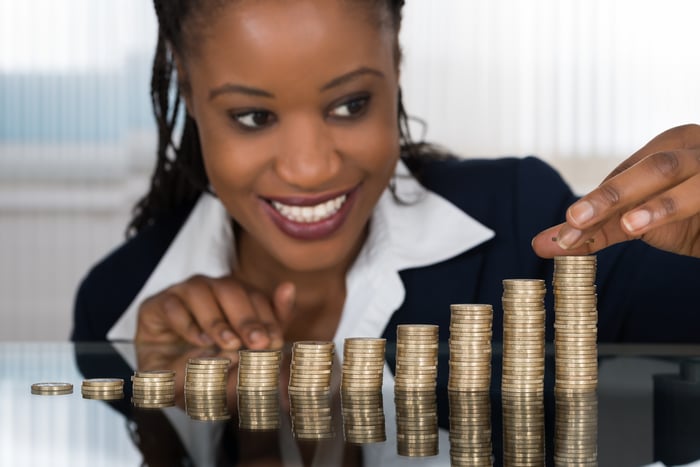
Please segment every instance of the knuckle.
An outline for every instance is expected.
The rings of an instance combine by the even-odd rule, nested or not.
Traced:
[[[600,197],[605,204],[612,206],[618,205],[621,199],[620,192],[611,184],[604,184],[599,187],[599,191]]]
[[[678,207],[676,202],[673,198],[666,196],[659,198],[659,202],[661,209],[661,213],[666,216],[671,216],[675,215],[678,211]]]
[[[669,177],[672,176],[678,172],[680,167],[680,161],[677,153],[673,151],[664,151],[653,154],[650,158],[654,170],[661,175],[665,177]]]
[[[208,321],[208,328],[213,329],[227,326],[227,324],[225,320],[221,317],[216,317]]]

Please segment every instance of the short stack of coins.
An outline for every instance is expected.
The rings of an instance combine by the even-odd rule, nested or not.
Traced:
[[[395,397],[397,432],[397,450],[399,455],[414,457],[438,455],[438,432],[436,387],[438,360],[438,325],[405,324],[397,326],[397,338],[395,384]]]
[[[135,407],[144,408],[160,408],[174,406],[175,402],[175,371],[171,370],[152,370],[148,371],[135,371],[131,378],[132,384],[132,403]]]
[[[489,390],[473,391],[458,391],[448,390],[450,409],[450,434],[449,432],[451,466],[458,467],[466,466],[475,467],[481,466],[488,467],[493,466],[492,451],[491,409]]]
[[[276,430],[279,426],[279,382],[280,366],[282,354],[280,350],[239,350],[238,383],[237,393],[238,399],[239,427],[246,430],[257,431]]]
[[[597,297],[595,284],[597,261],[594,255],[586,256],[555,256],[553,282],[555,322],[555,356],[556,370],[555,389],[582,391],[596,390],[598,378],[597,345]]]
[[[327,341],[298,341],[293,344],[289,386],[290,410],[293,434],[297,439],[310,441],[332,438],[336,435],[333,428],[330,400],[330,391],[334,353],[334,343]]]
[[[346,338],[344,342],[341,387],[341,397],[345,440],[352,444],[364,444],[382,442],[386,440],[385,422],[382,391],[386,340],[382,338]]]
[[[192,419],[202,421],[217,421],[228,420],[230,416],[227,403],[227,395],[226,390],[228,378],[228,370],[231,363],[231,359],[216,357],[189,358],[186,366],[184,390],[185,394],[185,406],[186,412]]]
[[[42,382],[32,384],[31,389],[31,393],[35,395],[65,395],[73,393],[73,386],[71,383],[59,382]]]
[[[505,279],[503,283],[503,294],[502,298],[503,312],[503,323],[502,392],[533,392],[542,393],[544,389],[545,343],[545,309],[544,300],[546,289],[544,280],[534,279]]]
[[[503,434],[503,465],[514,467],[526,466],[539,467],[545,465],[545,432],[544,409],[544,398],[543,393],[522,393],[512,392],[503,394],[502,398]]]
[[[85,399],[108,400],[118,400],[124,397],[123,387],[124,385],[124,380],[120,378],[94,378],[83,380],[81,387],[82,397]]]
[[[448,389],[456,391],[486,391],[490,390],[491,374],[493,307],[489,304],[454,304],[450,306],[451,314],[449,347],[450,352]]]
[[[597,395],[595,391],[573,391],[555,389],[555,403],[556,407],[555,418],[554,453],[554,461],[556,466],[572,466],[570,465],[597,467],[598,463],[597,447],[598,405]]]

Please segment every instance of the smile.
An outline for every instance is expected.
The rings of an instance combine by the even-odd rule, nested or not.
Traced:
[[[333,199],[311,206],[286,205],[277,201],[270,202],[277,212],[290,221],[302,223],[313,223],[325,220],[336,214],[347,200],[347,195],[343,194]]]

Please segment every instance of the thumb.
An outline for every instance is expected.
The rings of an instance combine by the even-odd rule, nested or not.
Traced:
[[[291,282],[282,282],[276,289],[273,297],[274,311],[280,325],[284,330],[293,318],[293,313],[296,295],[296,286]]]

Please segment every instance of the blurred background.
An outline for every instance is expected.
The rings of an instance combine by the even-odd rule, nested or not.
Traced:
[[[700,3],[693,0],[442,0],[408,0],[401,40],[405,56],[402,79],[408,113],[427,122],[427,126],[415,125],[414,132],[467,158],[534,154],[552,163],[580,194],[595,186],[613,167],[656,134],[678,124],[700,121],[700,55],[697,51],[697,25]],[[72,306],[76,287],[88,268],[122,241],[133,203],[144,193],[155,157],[155,137],[149,97],[150,61],[156,38],[155,16],[149,0],[0,0],[0,340],[66,340],[70,334]]]

